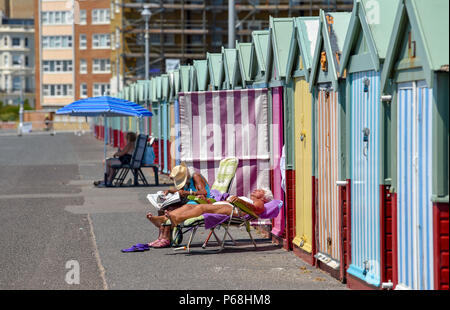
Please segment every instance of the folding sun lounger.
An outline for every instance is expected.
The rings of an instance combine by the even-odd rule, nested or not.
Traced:
[[[136,140],[135,150],[133,152],[131,160],[129,164],[114,165],[111,167],[116,169],[113,178],[113,186],[122,186],[125,179],[129,171],[131,171],[134,177],[134,186],[138,186],[140,182],[144,185],[149,185],[141,169],[141,167],[146,147],[148,137],[147,135],[139,134]]]
[[[222,200],[222,195],[230,191],[230,189],[235,176],[239,160],[235,157],[227,157],[229,158],[222,159],[219,165],[217,176],[212,186],[210,192],[212,197],[211,201]],[[184,234],[190,231],[191,232],[189,244],[191,243],[197,229],[205,224],[202,216],[199,217],[186,220],[177,227],[173,229],[172,236],[172,246],[177,246],[181,244]],[[213,228],[209,234],[209,235],[205,241],[205,246],[213,233],[218,243],[219,241]],[[199,203],[207,203],[207,202],[194,199]]]
[[[202,220],[204,225],[205,229],[213,229],[221,226],[225,229],[222,240],[220,241],[215,233],[213,233],[221,247],[215,252],[220,252],[224,249],[227,235],[230,237],[234,245],[237,244],[229,232],[229,228],[232,226],[245,226],[251,240],[256,249],[256,243],[251,234],[250,229],[250,221],[258,219],[270,219],[274,218],[278,215],[280,210],[283,205],[283,201],[274,199],[264,205],[265,210],[262,214],[256,215],[252,210],[248,209],[245,205],[238,202],[232,203],[233,207],[229,217],[228,215],[212,214],[204,214],[201,216],[196,218],[185,220],[194,223]],[[190,251],[193,236],[199,226],[196,225],[186,246],[175,248],[175,250],[183,250]],[[236,210],[240,210],[240,216],[232,216]],[[202,247],[202,248],[206,248],[206,241]]]

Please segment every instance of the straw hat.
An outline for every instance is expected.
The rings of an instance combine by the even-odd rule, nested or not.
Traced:
[[[186,166],[184,162],[183,162],[179,165],[174,167],[171,172],[170,177],[173,181],[176,189],[178,190],[182,189],[185,185],[190,175],[188,167]]]

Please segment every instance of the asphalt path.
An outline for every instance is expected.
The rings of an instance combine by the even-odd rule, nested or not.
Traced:
[[[106,289],[183,290],[187,289],[198,290],[335,290],[346,289],[345,285],[320,270],[306,264],[292,253],[284,250],[256,231],[252,232],[258,245],[255,251],[244,229],[232,228],[233,237],[238,241],[236,246],[228,245],[223,252],[217,253],[214,241],[205,251],[200,246],[208,233],[201,227],[196,235],[192,253],[176,252],[172,248],[154,249],[140,253],[123,253],[119,251],[136,243],[150,242],[156,238],[157,232],[145,217],[146,212],[155,212],[146,201],[146,195],[168,187],[164,184],[159,187],[94,188],[92,181],[102,177],[103,144],[88,133],[79,137],[72,133],[58,134],[54,136],[46,134],[25,135],[21,137],[11,134],[0,135],[0,262],[0,289],[86,289],[101,290]],[[153,181],[152,169],[144,169],[148,180]],[[160,181],[165,182],[167,178],[162,176]]]

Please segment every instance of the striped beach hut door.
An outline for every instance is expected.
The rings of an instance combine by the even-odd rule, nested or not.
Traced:
[[[317,108],[318,122],[317,126],[318,130],[317,136],[318,150],[318,172],[317,176],[318,180],[318,212],[317,216],[318,230],[318,251],[323,254],[334,260],[336,268],[340,257],[340,241],[339,218],[340,214],[339,209],[339,195],[336,183],[339,179],[338,176],[338,138],[339,134],[337,113],[338,109],[338,93],[328,89],[321,89],[318,93]]]
[[[351,264],[348,269],[348,273],[361,279],[374,286],[378,286],[381,282],[380,269],[380,161],[380,102],[380,73],[373,71],[350,73],[351,92],[350,97],[351,128],[350,133],[350,155],[351,165],[350,170],[351,190]]]
[[[397,132],[398,140],[397,163],[398,189],[397,194],[398,216],[398,257],[399,283],[398,288],[421,289],[419,290],[433,289],[433,221],[432,212],[433,208],[431,198],[432,176],[432,90],[427,87],[424,81],[404,83],[398,84],[398,117]]]
[[[313,137],[312,126],[312,109],[311,105],[312,101],[311,95],[308,84],[304,78],[298,78],[295,83],[295,99],[294,103],[295,123],[295,186],[296,190],[295,199],[296,208],[295,215],[295,235],[293,243],[308,253],[312,253],[313,247],[312,222],[313,181],[312,160],[313,155],[312,150],[312,141]]]

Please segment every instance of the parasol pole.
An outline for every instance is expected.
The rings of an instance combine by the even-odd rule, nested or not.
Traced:
[[[107,164],[106,160],[107,146],[107,118],[105,114],[104,119],[104,161],[104,181],[105,187],[107,184]]]

